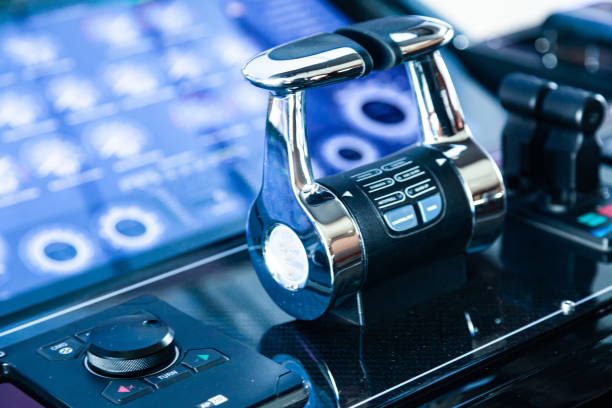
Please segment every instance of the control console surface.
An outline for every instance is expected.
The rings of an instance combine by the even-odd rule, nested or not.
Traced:
[[[72,407],[110,407],[127,404],[131,407],[169,406],[206,408],[219,406],[223,408],[255,406],[277,407],[303,406],[309,393],[303,386],[301,377],[295,374],[222,334],[151,296],[144,296],[16,345],[6,350],[7,359],[1,359],[10,378],[27,383],[26,388],[44,390],[37,397],[53,406]]]

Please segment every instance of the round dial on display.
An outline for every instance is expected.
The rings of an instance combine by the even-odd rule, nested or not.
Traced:
[[[135,314],[114,318],[99,325],[92,330],[89,339],[86,364],[95,373],[112,377],[135,377],[154,373],[167,367],[175,361],[178,351],[174,343],[174,332],[167,324],[150,314]]]

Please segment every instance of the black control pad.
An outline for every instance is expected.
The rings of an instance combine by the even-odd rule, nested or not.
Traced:
[[[601,191],[605,191],[598,200],[590,200],[593,202],[586,202],[580,206],[564,212],[556,213],[539,208],[537,204],[543,200],[537,195],[522,197],[516,197],[509,203],[512,214],[519,217],[525,223],[599,251],[606,252],[612,252],[612,199],[609,192],[611,188],[607,187]]]
[[[430,170],[422,164],[405,156],[396,157],[386,161],[379,161],[356,174],[350,175],[352,179],[372,202],[391,233],[401,234],[417,230],[436,221],[443,214],[444,200],[442,192],[438,182]]]
[[[273,405],[276,400],[289,401],[303,407],[309,397],[301,377],[252,350],[153,297],[144,296],[7,348],[1,363],[8,363],[8,381],[15,377],[27,389],[41,391],[35,396],[53,406],[107,408],[122,405],[130,407],[174,407],[178,408],[217,407],[223,408],[257,406],[264,401]],[[171,359],[146,369],[133,369],[133,365],[146,366],[150,357],[167,349],[172,350]],[[115,367],[103,359],[113,357],[115,366],[125,369],[114,376],[95,368],[93,363],[107,367]],[[124,353],[123,348],[133,353],[134,345],[146,347],[150,354],[135,358]],[[135,324],[144,325],[134,329],[139,335],[130,337],[130,333],[115,333]],[[161,333],[161,338],[158,342],[155,337]],[[123,353],[127,359],[119,361]]]

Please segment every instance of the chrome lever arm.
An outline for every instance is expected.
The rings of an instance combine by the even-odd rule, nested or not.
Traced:
[[[470,198],[473,216],[472,239],[467,250],[474,251],[490,244],[499,234],[506,208],[506,197],[504,184],[498,166],[488,153],[478,145],[466,123],[457,94],[446,66],[438,49],[448,43],[453,35],[453,27],[442,21],[431,18],[415,16],[397,16],[359,23],[341,29],[336,32],[359,42],[373,55],[374,69],[387,69],[405,62],[416,98],[421,127],[423,144],[437,149],[446,155],[454,164],[464,184],[466,193]]]

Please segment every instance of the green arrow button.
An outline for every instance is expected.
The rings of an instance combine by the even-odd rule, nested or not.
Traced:
[[[209,359],[209,355],[198,355],[198,357],[205,361],[207,361]]]

